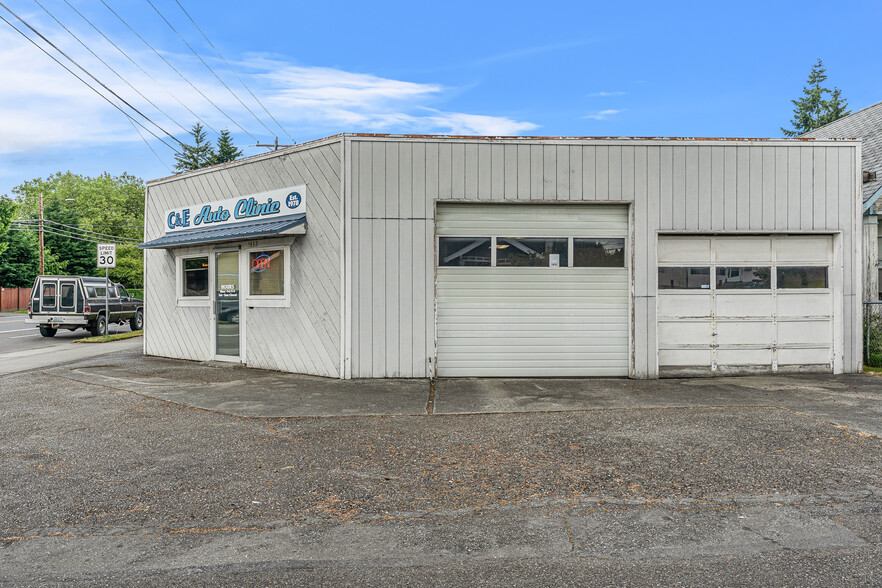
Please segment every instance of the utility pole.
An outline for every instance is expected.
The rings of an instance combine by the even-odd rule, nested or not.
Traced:
[[[44,275],[44,234],[43,230],[44,226],[43,211],[43,193],[40,191],[39,198],[39,274]]]
[[[282,148],[292,147],[295,145],[289,145],[279,144],[278,137],[275,137],[274,144],[257,144],[253,146],[260,147],[273,148],[274,151]]]

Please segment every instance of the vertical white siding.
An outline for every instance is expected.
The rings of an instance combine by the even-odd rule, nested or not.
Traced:
[[[352,193],[352,375],[356,377],[425,377],[433,375],[434,335],[434,202],[439,201],[619,201],[633,204],[633,373],[637,378],[657,375],[656,310],[656,249],[658,232],[732,233],[819,232],[842,233],[843,260],[842,364],[852,372],[860,362],[858,319],[860,290],[853,288],[861,267],[855,264],[859,249],[859,217],[854,144],[821,142],[546,140],[505,141],[428,138],[351,138]],[[401,156],[403,144],[412,146],[409,155]],[[413,320],[407,321],[408,308]]]

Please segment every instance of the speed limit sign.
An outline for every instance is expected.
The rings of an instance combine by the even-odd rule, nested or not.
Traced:
[[[97,268],[115,268],[116,257],[115,250],[115,244],[97,244]]]

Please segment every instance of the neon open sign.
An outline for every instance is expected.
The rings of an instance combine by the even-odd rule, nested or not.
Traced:
[[[253,272],[258,273],[262,272],[270,268],[271,261],[271,257],[266,254],[261,254],[252,260],[251,264],[251,268]]]

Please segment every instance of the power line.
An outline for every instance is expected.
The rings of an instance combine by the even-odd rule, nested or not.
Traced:
[[[83,42],[80,38],[61,22],[44,6],[38,0],[34,0],[35,3],[76,40],[90,53],[133,90],[172,122],[178,126],[183,132],[188,133],[187,129],[185,128],[146,96],[137,89],[112,67]]]
[[[139,121],[137,121],[119,106],[87,82],[46,50],[0,14],[0,19],[39,49],[59,65],[106,101],[112,106],[118,110],[132,122],[140,126],[162,143],[177,154],[180,154],[176,149],[167,143],[146,127]]]
[[[173,173],[171,168],[158,154],[149,144],[145,139],[138,128],[133,124],[132,125],[142,140],[144,140],[148,147],[151,151],[165,168],[167,169],[169,173]]]
[[[43,232],[48,235],[67,238],[71,240],[75,240],[97,244],[106,242],[106,240],[102,241],[92,239],[79,236],[70,235],[65,233],[57,232],[48,229],[44,229]],[[41,231],[37,228],[26,228],[10,227],[9,231],[38,233]],[[121,247],[137,247],[137,244],[131,243],[115,243]]]
[[[257,140],[254,136],[249,133],[234,120],[198,88],[155,49],[140,35],[116,12],[103,0],[101,0],[102,4],[112,13],[159,57],[174,71],[195,90],[206,100],[211,104],[228,119],[245,133]]]
[[[47,219],[43,219],[42,222],[63,227],[69,230],[74,230],[90,234],[93,236],[107,237],[140,242],[140,240],[132,238],[102,233],[88,230],[77,226],[65,224]],[[22,219],[11,222],[31,226],[41,222],[39,219]]]
[[[264,105],[245,83],[212,43],[190,15],[184,8],[178,0],[175,0],[177,4],[206,41],[212,48],[221,60],[226,64],[228,68],[266,113],[284,133],[294,142],[293,138],[288,132],[273,116]]]
[[[85,16],[70,3],[69,0],[64,0],[66,4],[97,32],[143,73],[153,81],[157,86],[161,87],[184,108],[207,128],[217,134],[219,133],[175,95],[158,81],[132,58],[112,40],[106,35]]]
[[[50,46],[67,59],[107,91],[143,118],[152,124],[166,135],[184,147],[186,146],[172,135],[136,108],[99,80],[75,60],[69,56],[59,48],[41,33],[1,2],[0,6],[6,10]]]
[[[230,93],[255,119],[261,125],[272,135],[274,134],[272,130],[256,116],[252,110],[244,103],[205,61],[173,26],[156,7],[151,0],[145,0],[162,19],[190,50],[214,76]]]

